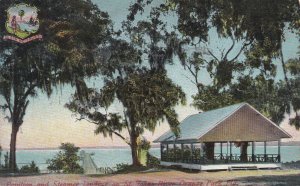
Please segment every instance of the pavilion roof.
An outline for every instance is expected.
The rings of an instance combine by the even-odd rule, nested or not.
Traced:
[[[247,103],[241,103],[233,105],[189,116],[183,120],[179,126],[180,130],[180,135],[176,140],[174,133],[170,130],[155,140],[153,142],[174,142],[174,140],[180,142],[215,142],[238,141],[275,141],[284,138],[290,138],[290,135]]]

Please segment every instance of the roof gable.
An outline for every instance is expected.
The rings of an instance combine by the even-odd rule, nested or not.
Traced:
[[[290,138],[291,136],[278,126],[270,120],[265,117],[251,106],[247,104],[238,110],[228,118],[218,125],[203,135],[203,136],[199,137],[199,141],[205,142],[209,142],[244,141],[276,141],[282,138]]]
[[[196,140],[218,124],[219,123],[228,117],[240,108],[246,104],[247,103],[241,103],[237,104],[209,111],[189,116],[182,121],[179,127],[180,129],[180,137],[176,139],[178,140],[188,140],[192,139]],[[168,141],[172,141],[176,138],[172,131],[168,131],[153,142]]]
[[[183,120],[179,126],[180,130],[180,137],[176,139],[176,141],[186,141],[190,142],[205,141],[234,141],[238,140],[245,141],[266,141],[277,140],[283,138],[290,138],[291,136],[282,129],[260,113],[250,105],[246,103],[241,103],[226,107],[201,113],[189,116]],[[172,131],[169,130],[153,142],[170,142],[175,141],[175,136]]]

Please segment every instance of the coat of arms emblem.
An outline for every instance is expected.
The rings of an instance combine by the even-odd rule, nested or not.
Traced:
[[[40,39],[43,37],[40,35],[33,35],[38,32],[39,28],[38,10],[36,7],[21,3],[22,4],[15,5],[11,7],[7,10],[7,14],[6,29],[9,34],[12,34],[9,36],[5,36],[4,39],[13,40],[20,43],[26,43],[36,39]]]

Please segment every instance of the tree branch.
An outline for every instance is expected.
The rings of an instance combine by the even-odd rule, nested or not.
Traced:
[[[127,125],[127,129],[130,136],[131,134],[130,125],[129,125],[126,114],[125,109],[124,107],[123,111],[126,125]]]
[[[184,75],[188,80],[190,80],[191,83],[197,86],[197,83],[190,78],[188,76]]]
[[[10,113],[10,114],[12,118],[13,113],[12,108],[10,97],[8,95],[4,94],[4,98],[7,103],[7,107]]]
[[[284,60],[282,48],[281,46],[280,51],[280,55],[283,71],[284,73],[284,77],[287,85],[288,91],[289,89],[289,94],[291,94],[292,90],[291,92],[291,88],[290,83],[287,76],[287,71],[286,66]]]
[[[229,53],[231,52],[235,45],[235,41],[233,37],[234,36],[229,37],[231,38],[233,43],[232,44],[231,46],[226,53],[223,59],[225,59],[226,60]]]
[[[106,125],[105,128],[110,132],[121,138],[124,142],[130,146],[131,144],[128,142],[127,142],[126,138],[119,133],[112,129]],[[100,123],[89,120],[85,118],[78,118],[77,120],[79,121],[84,120],[89,121],[87,122],[91,123],[98,125],[102,125]]]
[[[21,99],[22,100],[26,100],[26,99],[32,92],[37,85],[37,83],[33,84],[31,84]]]
[[[23,122],[20,121],[22,121],[24,116],[25,116],[26,110],[29,104],[29,100],[28,99],[22,108],[19,112],[18,123],[18,127],[20,127],[21,126]]]
[[[195,68],[194,67],[195,71],[196,72],[193,71],[192,66],[193,65],[187,65],[188,70],[189,70],[194,77],[195,81],[193,81],[189,78],[187,77],[193,84],[195,84],[198,90],[199,93],[200,91],[200,89],[198,79],[198,73],[199,71]]]
[[[220,60],[208,49],[207,48],[208,53],[217,61],[220,62]]]
[[[244,43],[237,55],[232,59],[228,61],[231,62],[232,62],[236,60],[241,54],[244,49],[251,44],[252,44],[253,40],[249,41],[248,43]]]
[[[25,92],[23,96],[21,96],[21,99],[15,99],[15,103],[14,107],[15,107],[13,114],[14,114],[14,117],[16,117],[18,121],[18,125],[19,126],[22,124],[20,123],[19,122],[21,120],[22,120],[25,114],[26,109],[29,103],[29,101],[26,101],[27,97],[31,94],[33,90],[37,85],[38,84],[31,84],[30,86]],[[17,98],[16,94],[15,97]]]

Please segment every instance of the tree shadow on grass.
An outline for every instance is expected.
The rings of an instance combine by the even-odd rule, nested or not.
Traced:
[[[274,186],[272,185],[279,186],[287,185],[290,186],[299,186],[300,184],[300,174],[295,174],[291,175],[275,175],[265,176],[253,177],[239,178],[235,180],[238,182],[239,182],[244,185],[244,184],[247,185],[269,185]]]

